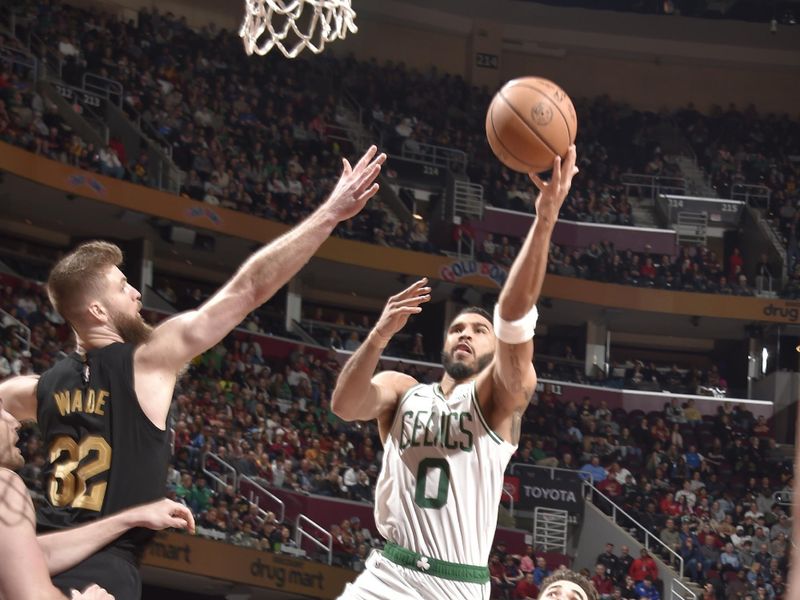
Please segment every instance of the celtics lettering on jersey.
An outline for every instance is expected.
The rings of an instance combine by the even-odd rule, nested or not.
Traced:
[[[504,470],[516,446],[504,441],[490,429],[482,412],[474,381],[455,385],[445,397],[440,384],[419,384],[408,390],[399,401],[392,425],[385,440],[381,472],[376,486],[375,503],[376,526],[386,539],[426,556],[457,563],[477,565],[487,564],[492,538],[484,534],[496,527]]]
[[[437,447],[451,450],[458,449],[469,452],[473,450],[473,435],[469,428],[472,418],[472,413],[459,411],[438,413],[430,410],[408,410],[401,413],[402,422],[398,447],[401,452],[410,447]]]

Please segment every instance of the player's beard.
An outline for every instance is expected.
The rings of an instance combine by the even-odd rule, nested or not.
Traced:
[[[478,357],[475,368],[463,362],[455,360],[452,355],[442,351],[442,362],[445,372],[457,382],[463,381],[480,373],[484,368],[490,364],[493,358],[493,353],[487,353]]]
[[[130,343],[136,346],[146,343],[150,339],[153,328],[145,322],[140,314],[133,315],[133,316],[122,313],[115,313],[112,318],[112,323],[118,333],[126,343]]]

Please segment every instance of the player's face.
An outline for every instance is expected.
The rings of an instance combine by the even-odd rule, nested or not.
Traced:
[[[126,277],[118,267],[114,266],[109,268],[106,274],[106,283],[105,300],[109,305],[113,312],[117,312],[132,316],[138,315],[142,306],[140,292],[129,283]]]
[[[491,323],[481,315],[474,313],[465,313],[457,317],[451,324],[448,330],[443,353],[443,364],[446,372],[458,382],[476,375],[491,361],[494,355],[496,341]]]
[[[5,410],[2,400],[0,398],[0,467],[8,468],[15,470],[23,466],[24,460],[20,451],[16,445],[18,438],[18,432],[20,424],[9,412]]]
[[[106,284],[105,303],[110,315],[111,324],[124,341],[136,344],[144,343],[149,339],[152,329],[141,317],[140,312],[142,305],[140,292],[128,282],[126,276],[115,266],[109,269],[106,275]]]
[[[542,591],[537,600],[589,600],[586,592],[578,585],[570,581],[557,581],[552,583]]]

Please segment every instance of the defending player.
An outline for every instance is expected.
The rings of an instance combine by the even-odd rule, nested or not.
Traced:
[[[0,598],[20,600],[32,599],[45,600],[65,598],[52,584],[50,576],[73,566],[112,541],[131,527],[139,526],[154,529],[173,527],[194,529],[194,520],[190,510],[184,506],[166,499],[131,509],[77,528],[36,537],[33,505],[24,482],[12,470],[23,466],[23,457],[15,445],[19,422],[5,410],[0,397],[0,513],[0,555],[4,557],[0,564]],[[81,593],[73,592],[71,598],[83,600],[109,600],[113,597],[95,584]]]
[[[458,314],[448,328],[442,356],[445,373],[440,383],[424,386],[408,375],[387,370],[372,377],[382,352],[392,338],[430,297],[425,278],[389,300],[380,318],[363,344],[345,364],[333,393],[332,408],[344,420],[377,420],[385,451],[376,490],[375,515],[380,533],[388,540],[383,553],[373,553],[367,563],[367,570],[340,597],[349,600],[409,598],[428,599],[452,598],[481,599],[489,597],[488,557],[494,534],[505,468],[518,443],[522,416],[536,387],[532,340],[537,317],[536,304],[544,279],[552,231],[576,170],[574,145],[569,151],[562,167],[560,158],[556,158],[550,184],[530,175],[540,192],[536,202],[537,217],[513,265],[492,317],[480,308],[468,308]]]
[[[301,269],[340,222],[355,216],[378,190],[375,180],[386,157],[372,146],[353,169],[345,160],[343,173],[329,198],[304,222],[252,255],[226,284],[199,308],[176,315],[152,330],[139,315],[141,294],[128,283],[119,267],[123,256],[116,246],[101,241],[84,244],[58,262],[48,279],[48,291],[55,307],[74,329],[80,349],[40,376],[20,377],[0,383],[0,394],[17,420],[38,420],[48,454],[45,475],[46,502],[36,518],[41,529],[62,529],[164,496],[169,452],[167,420],[177,374],[190,360],[216,344]],[[102,551],[53,580],[63,591],[96,581],[120,600],[137,600],[142,592],[136,558],[150,534],[133,529]]]
[[[540,600],[599,600],[599,595],[590,580],[580,574],[565,568],[561,568],[543,580],[539,597]]]

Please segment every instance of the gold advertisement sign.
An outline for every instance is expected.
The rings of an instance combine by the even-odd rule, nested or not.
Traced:
[[[288,230],[286,225],[97,174],[39,156],[0,141],[0,169],[53,188],[128,209],[153,215],[190,226],[263,243],[268,242]],[[800,317],[800,302],[638,288],[552,275],[547,275],[542,294],[553,298],[639,311],[715,317],[753,321],[796,323]],[[466,259],[457,260],[444,256],[372,245],[365,249],[364,243],[332,237],[323,244],[315,256],[335,261],[383,271],[426,277],[460,284],[486,288],[500,288],[507,276],[507,270],[497,265]]]
[[[347,583],[355,579],[355,572],[313,561],[240,547],[226,543],[173,532],[160,532],[148,546],[142,561],[143,565],[161,568],[238,583],[327,599],[336,599]]]

